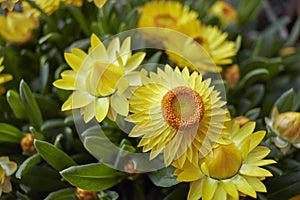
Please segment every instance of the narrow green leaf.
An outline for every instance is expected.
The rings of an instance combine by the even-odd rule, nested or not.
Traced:
[[[39,140],[35,140],[35,142],[34,143],[37,151],[45,161],[55,169],[59,171],[60,171],[68,167],[75,165],[77,165],[73,159],[64,152],[53,145],[47,142]]]
[[[42,117],[41,112],[36,101],[33,96],[31,91],[28,85],[22,80],[20,83],[19,93],[20,93],[21,100],[23,104],[23,105],[26,109],[26,111],[28,118],[34,127],[38,130],[39,130],[42,123]]]
[[[43,44],[44,42],[51,41],[55,41],[55,42],[59,40],[61,37],[61,35],[60,34],[55,32],[50,32],[52,33],[49,33],[41,37],[38,41],[39,44]]]
[[[74,166],[66,169],[60,172],[63,177],[72,185],[83,189],[95,191],[99,191],[107,189],[115,185],[121,181],[123,177],[123,176],[118,175],[117,171],[103,164],[99,163],[92,163],[94,164],[89,164],[78,166]]]
[[[273,106],[274,109],[276,106],[279,111],[280,112],[284,112],[291,111],[292,107],[293,109],[294,97],[294,91],[292,87],[291,89],[282,94],[276,101]]]
[[[66,6],[69,11],[73,16],[76,20],[85,34],[86,36],[90,36],[91,32],[89,28],[89,27],[88,23],[89,24],[86,19],[81,10],[78,8],[72,5],[66,5]]]
[[[287,47],[292,46],[290,45],[296,44],[294,43],[298,40],[300,33],[300,16],[295,23],[292,29],[287,41],[286,42],[284,46]]]
[[[15,127],[11,125],[3,123],[0,123],[0,141],[2,141],[14,143],[20,143],[21,139],[25,136],[25,134]]]
[[[264,69],[256,69],[251,71],[244,76],[239,83],[238,87],[241,88],[242,88],[248,85],[257,81],[267,80],[269,76],[269,74],[268,70]]]
[[[249,118],[252,122],[253,121],[257,119],[260,113],[261,109],[259,108],[255,108],[250,110],[245,114],[245,117]]]
[[[66,188],[64,189],[63,189],[56,191],[50,193],[44,200],[77,200],[77,197],[76,197],[74,188]]]
[[[246,0],[241,0],[237,10],[238,11],[239,21],[241,24],[245,24],[247,23],[254,18],[258,14],[261,9],[263,4],[263,0],[250,0],[252,1]]]
[[[170,166],[171,167],[164,168],[148,174],[149,177],[154,184],[155,185],[159,187],[170,187],[175,185],[179,183],[179,182],[173,174],[175,169],[174,167]]]
[[[41,158],[39,154],[35,154],[31,156],[24,161],[19,167],[16,173],[16,178],[21,179],[23,175],[27,173],[29,170],[31,168],[37,164],[41,162]]]
[[[12,90],[9,90],[6,94],[7,101],[9,104],[15,115],[18,119],[27,119],[27,115],[24,107],[22,103],[21,102],[19,95],[16,91]]]
[[[44,140],[44,135],[36,130],[35,128],[31,126],[32,127],[29,127],[30,132],[33,134],[34,138],[40,140]]]

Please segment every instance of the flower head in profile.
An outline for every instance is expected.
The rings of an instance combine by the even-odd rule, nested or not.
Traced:
[[[279,113],[277,108],[273,108],[271,119],[267,118],[265,119],[266,123],[277,136],[274,140],[275,145],[280,148],[283,153],[286,153],[290,148],[291,144],[296,147],[300,149],[300,113],[298,112],[287,112]]]
[[[72,69],[63,71],[61,74],[62,79],[57,80],[52,84],[56,87],[61,89],[74,91],[65,102],[62,106],[62,111],[80,108],[80,112],[84,117],[84,121],[87,122],[96,117],[97,121],[101,122],[108,114],[111,119],[115,119],[117,114],[127,116],[129,107],[127,99],[126,92],[129,87],[141,84],[141,76],[140,72],[133,72],[141,63],[146,53],[140,52],[133,54],[130,49],[130,45],[131,41],[130,37],[126,38],[120,46],[120,38],[114,38],[106,48],[99,38],[94,33],[91,37],[91,46],[88,53],[85,52],[77,48],[72,49],[72,53],[65,53],[65,58],[67,62]]]
[[[0,197],[2,193],[2,192],[7,193],[8,193],[12,191],[12,186],[10,180],[10,176],[15,172],[17,168],[17,164],[14,162],[10,161],[8,157],[0,157]]]
[[[22,2],[18,4],[16,4],[16,5],[12,11],[7,11],[4,15],[0,15],[0,34],[6,41],[19,44],[24,43],[31,39],[33,30],[38,26],[38,21],[37,17],[36,17],[31,14],[35,11],[29,6],[28,6],[27,2]]]
[[[238,21],[238,15],[235,9],[229,4],[224,1],[223,1],[217,0],[210,9],[209,12],[209,14],[216,16],[219,18],[222,24],[222,26],[226,27],[228,24],[233,23],[237,23]]]
[[[138,28],[154,27],[163,28],[174,29],[178,26],[186,23],[192,20],[195,20],[198,16],[196,12],[190,11],[188,6],[183,6],[180,2],[172,1],[152,1],[145,4],[141,10],[141,16],[138,23]],[[153,29],[153,31],[142,32],[144,37],[150,42],[154,44],[160,44],[166,37],[170,37],[161,29]]]
[[[157,73],[151,73],[149,78],[145,76],[142,81],[143,86],[137,88],[130,99],[130,112],[132,113],[127,120],[136,124],[128,136],[135,137],[143,136],[138,146],[143,146],[143,152],[150,151],[150,160],[163,151],[165,164],[169,165],[173,160],[177,160],[181,167],[187,159],[197,167],[199,158],[207,155],[210,151],[214,143],[220,136],[225,123],[228,119],[226,116],[226,109],[222,108],[226,103],[222,101],[218,91],[214,90],[214,87],[210,85],[211,79],[204,80],[201,74],[194,72],[191,75],[186,67],[181,72],[179,68],[173,69],[167,64],[164,70],[158,69]]]
[[[181,67],[188,66],[191,70],[195,70],[199,71],[203,73],[208,72],[214,72],[222,70],[221,65],[227,65],[232,63],[232,57],[236,55],[235,43],[227,40],[228,33],[222,31],[216,26],[208,26],[202,25],[200,21],[194,20],[179,26],[173,29],[187,36],[185,37],[175,34],[165,40],[164,45],[167,50],[167,54],[170,60],[174,62]],[[214,67],[217,66],[218,68]]]
[[[269,154],[270,150],[264,146],[258,146],[265,136],[265,131],[258,131],[253,133],[255,126],[255,122],[249,122],[241,128],[237,122],[233,121],[231,124],[231,133],[226,139],[222,139],[215,145],[210,153],[204,158],[199,161],[199,165],[197,167],[187,162],[182,168],[177,161],[172,164],[177,168],[174,173],[179,181],[190,182],[190,189],[188,195],[188,200],[196,200],[202,198],[203,200],[220,199],[239,199],[239,196],[250,196],[256,199],[257,195],[257,192],[266,192],[266,188],[261,181],[262,180],[273,175],[269,171],[260,167],[275,163],[275,161],[270,159],[262,159]]]

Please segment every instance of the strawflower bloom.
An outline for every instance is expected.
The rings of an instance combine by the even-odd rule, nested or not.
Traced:
[[[235,9],[229,4],[224,1],[216,1],[210,9],[209,12],[209,14],[216,16],[219,18],[221,22],[224,27],[231,23],[237,23],[238,21],[238,15]]]
[[[94,2],[94,3],[98,8],[102,8],[106,2],[108,0],[86,0],[89,2]]]
[[[22,2],[18,4],[16,4],[14,11],[2,12],[6,14],[0,14],[0,34],[6,41],[19,44],[24,43],[31,39],[33,30],[34,29],[38,26],[38,18],[33,16],[34,9],[32,9],[26,2]]]
[[[240,128],[238,123],[234,121],[231,126],[231,134],[225,139],[220,140],[213,148],[209,155],[199,161],[199,166],[196,167],[188,162],[181,168],[177,160],[173,165],[177,168],[174,173],[179,181],[190,182],[190,189],[188,195],[188,200],[196,200],[202,198],[202,200],[220,199],[224,200],[229,199],[239,199],[239,196],[250,196],[256,199],[257,195],[257,192],[266,192],[266,188],[261,181],[273,175],[269,171],[260,167],[275,163],[275,161],[270,159],[262,159],[269,154],[270,150],[264,146],[258,146],[265,136],[265,131],[258,131],[253,133],[255,126],[255,122],[249,122],[241,128]]]
[[[275,145],[281,149],[283,153],[286,153],[289,149],[291,144],[296,147],[300,149],[300,113],[298,112],[289,112],[279,113],[277,108],[273,108],[271,119],[267,118],[265,119],[266,123],[277,136],[274,140]]]
[[[138,28],[155,27],[172,29],[176,29],[176,27],[186,23],[192,20],[195,20],[198,16],[196,12],[190,11],[188,6],[182,6],[180,2],[172,1],[152,1],[145,4],[141,10],[142,13],[138,23]],[[161,28],[156,30],[144,32],[144,37],[150,42],[154,44],[158,44],[159,45],[161,41],[163,41],[167,36]]]
[[[227,32],[223,32],[216,26],[208,26],[202,25],[199,20],[194,20],[179,26],[173,29],[189,37],[191,39],[188,39],[179,35],[173,35],[167,39],[164,43],[164,45],[167,50],[167,54],[170,60],[174,62],[181,67],[188,66],[192,70],[196,70],[204,73],[208,71],[222,71],[221,65],[227,65],[232,63],[232,57],[236,55],[235,42],[227,40],[228,34]],[[214,67],[217,66],[218,68]]]
[[[179,159],[178,163],[182,166],[187,159],[197,167],[199,158],[207,154],[211,150],[213,143],[220,137],[225,121],[229,119],[226,116],[226,109],[222,108],[226,103],[222,101],[218,91],[214,90],[214,87],[210,85],[211,81],[210,79],[203,80],[202,75],[196,72],[190,74],[188,69],[184,68],[181,72],[177,66],[174,70],[167,64],[164,70],[158,69],[156,73],[151,72],[149,78],[145,76],[142,80],[143,85],[135,90],[129,102],[131,115],[128,116],[127,120],[136,124],[128,136],[135,137],[143,136],[138,145],[143,147],[143,153],[151,150],[150,155],[150,159],[155,158],[159,153],[163,152],[165,165],[167,166],[175,159]]]
[[[56,87],[61,89],[74,91],[65,102],[62,106],[62,111],[80,108],[80,112],[84,117],[84,121],[88,122],[95,117],[99,123],[108,115],[114,121],[118,113],[119,115],[127,116],[129,107],[127,97],[127,92],[131,87],[141,84],[141,76],[140,72],[133,71],[140,65],[146,53],[140,52],[133,54],[130,49],[130,45],[131,41],[130,37],[126,38],[120,46],[120,38],[114,38],[106,48],[99,38],[94,33],[91,37],[91,46],[88,53],[86,53],[80,49],[76,48],[72,49],[72,53],[65,53],[65,58],[72,70],[66,70],[61,73],[62,79],[57,80],[52,84]]]
[[[10,180],[10,176],[15,172],[17,168],[17,164],[14,162],[10,161],[8,157],[0,157],[0,197],[2,193],[2,192],[7,193],[8,193],[12,191],[12,186]]]

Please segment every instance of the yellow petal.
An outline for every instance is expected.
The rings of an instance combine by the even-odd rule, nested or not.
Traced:
[[[9,74],[0,74],[0,84],[7,82],[13,79],[13,76]]]
[[[102,8],[103,6],[106,2],[106,0],[94,0],[94,4],[99,8]]]
[[[79,70],[82,63],[82,59],[73,54],[69,53],[65,53],[64,55],[65,59],[68,64],[74,71],[78,71]]]
[[[238,175],[239,176],[236,176],[232,179],[235,185],[239,191],[254,198],[256,198],[257,195],[255,191],[247,181],[243,177]]]
[[[202,199],[205,200],[211,200],[213,197],[216,191],[218,185],[218,181],[214,179],[208,178],[204,180],[203,187]]]
[[[197,181],[191,182],[189,191],[188,196],[188,200],[197,200],[201,198],[202,197],[203,185],[203,179],[201,179]]]
[[[107,52],[108,54],[109,60],[115,62],[116,60],[116,52],[118,52],[119,54],[120,50],[120,41],[118,37],[117,37],[112,40],[107,48]]]
[[[184,169],[178,176],[177,179],[179,181],[186,182],[190,182],[195,181],[202,178],[205,175],[201,172],[200,168],[192,168],[188,169]]]
[[[66,100],[62,106],[61,110],[64,111],[71,110],[72,108],[72,96],[70,95],[67,100]]]
[[[85,123],[89,122],[95,115],[95,110],[94,112],[95,106],[94,102],[91,102],[90,104],[85,107],[84,108],[84,114],[83,112],[84,116],[84,119]]]
[[[114,110],[119,114],[125,116],[129,115],[128,114],[129,108],[129,103],[127,99],[126,99],[124,95],[119,96],[117,95],[112,95],[111,98],[111,105]]]
[[[91,102],[96,98],[88,93],[89,92],[83,91],[76,91],[71,95],[72,99],[71,98],[72,102],[72,109],[80,108],[85,106],[91,103]]]
[[[215,194],[213,198],[213,199],[220,200],[226,200],[227,198],[227,194],[224,189],[220,186],[218,186],[215,192]]]
[[[104,46],[103,45],[101,41],[96,35],[96,34],[93,33],[91,36],[91,50],[92,50],[99,45],[100,45]]]
[[[267,171],[269,170],[264,169],[252,164],[253,165],[249,164],[243,164],[240,170],[240,174],[241,174],[245,175],[250,176],[265,177],[272,176],[271,172]]]
[[[95,112],[96,118],[98,122],[102,122],[106,116],[108,112],[109,108],[109,98],[97,98],[99,99],[95,100]]]
[[[264,184],[257,178],[256,177],[252,177],[244,176],[244,177],[246,180],[252,187],[255,191],[260,192],[267,192],[267,190]]]
[[[221,180],[220,183],[223,188],[233,199],[238,200],[239,198],[239,194],[236,187],[233,182],[232,183],[230,179],[228,180]]]
[[[130,72],[136,69],[142,62],[146,54],[147,53],[141,52],[137,52],[139,53],[136,53],[130,57],[129,58],[126,63],[125,66],[125,73],[128,72]]]
[[[57,80],[54,82],[53,83],[54,86],[60,89],[67,90],[73,90],[75,89],[74,85],[71,85],[63,80],[64,79],[60,79],[58,80]]]
[[[263,159],[265,157],[270,153],[270,149],[268,147],[262,146],[257,146],[256,148],[251,151],[248,155],[246,159],[246,163],[250,163],[254,161]]]

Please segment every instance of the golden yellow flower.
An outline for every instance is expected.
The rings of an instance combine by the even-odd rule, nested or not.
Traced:
[[[266,123],[274,132],[277,136],[274,140],[275,145],[281,149],[285,154],[289,148],[291,143],[294,147],[300,148],[300,113],[298,112],[289,112],[279,113],[277,108],[273,108],[271,119],[267,118],[265,118]]]
[[[209,12],[209,14],[216,16],[220,19],[221,22],[224,27],[231,23],[237,23],[238,21],[238,15],[235,9],[229,4],[224,1],[219,1],[221,0],[217,1],[216,1],[210,9]]]
[[[0,74],[0,85],[9,81],[12,80],[13,76],[12,78],[12,75],[8,74]],[[4,70],[4,66],[2,66],[2,63],[4,58],[2,57],[0,57],[0,73]]]
[[[15,172],[17,168],[17,164],[14,162],[10,161],[8,157],[0,157],[0,197],[2,193],[2,192],[7,193],[8,193],[12,191],[12,186],[10,180],[10,176]]]
[[[60,0],[34,0],[35,3],[48,15],[50,15],[59,8],[60,2]]]
[[[192,20],[195,20],[198,16],[196,12],[190,11],[188,6],[182,6],[180,2],[170,1],[154,1],[150,2],[147,2],[141,10],[142,12],[141,16],[138,23],[138,28],[155,27],[173,29],[182,24],[184,24]],[[150,42],[156,44],[160,44],[165,38],[170,36],[166,35],[162,29],[153,29],[153,31],[148,31],[144,32],[142,31],[144,37]]]
[[[0,0],[1,8],[1,9],[5,10],[4,9],[10,10],[8,11],[12,11],[13,10],[16,3],[18,3],[19,0]]]
[[[94,3],[98,8],[102,8],[106,2],[108,0],[88,0],[88,2],[94,2]]]
[[[176,159],[178,159],[178,163],[182,166],[187,159],[197,167],[199,158],[209,153],[214,143],[220,136],[225,123],[228,119],[226,116],[226,109],[222,108],[226,103],[220,99],[219,93],[210,85],[211,79],[203,80],[202,75],[195,72],[190,74],[188,69],[184,68],[181,73],[180,68],[173,69],[167,64],[164,70],[158,69],[157,73],[151,73],[149,78],[145,77],[142,79],[143,85],[135,90],[129,102],[131,114],[127,120],[136,124],[128,136],[135,137],[143,136],[138,146],[143,146],[143,153],[151,150],[150,155],[150,159],[155,158],[159,153],[163,152],[166,166]]]
[[[263,166],[276,163],[274,160],[268,159],[262,159],[269,154],[270,150],[264,146],[258,146],[264,137],[265,135],[265,131],[258,131],[253,133],[255,126],[255,122],[249,122],[241,128],[240,128],[238,123],[234,121],[231,126],[231,133],[229,137],[221,140],[216,144],[211,152],[204,158],[199,161],[199,166],[196,167],[188,162],[181,168],[177,160],[173,165],[177,168],[174,173],[179,181],[190,182],[190,189],[188,195],[188,200],[197,200],[201,198],[203,200],[220,199],[224,200],[229,199],[239,199],[239,196],[243,196],[248,195],[254,198],[258,197],[256,192],[266,192],[266,188],[261,180],[273,175],[267,170],[260,167]]]
[[[110,43],[106,49],[104,45],[98,37],[94,33],[91,37],[91,47],[89,50],[88,54],[81,50],[76,48],[72,49],[72,53],[65,53],[65,58],[72,70],[66,70],[61,73],[62,78],[54,82],[53,85],[58,88],[66,90],[75,90],[73,92],[62,106],[62,111],[80,108],[81,114],[84,115],[84,121],[88,122],[95,116],[98,122],[100,122],[109,114],[111,119],[115,119],[117,114],[125,116],[128,114],[129,105],[126,96],[126,91],[129,87],[141,84],[141,76],[140,72],[133,72],[141,63],[145,55],[143,52],[136,53],[132,55],[130,48],[131,41],[130,37],[126,38],[121,46],[119,38],[114,38]]]
[[[164,43],[166,50],[168,56],[171,61],[175,62],[178,66],[182,67],[187,66],[192,70],[197,70],[203,73],[209,71],[213,72],[222,70],[221,65],[227,65],[232,63],[232,57],[236,55],[235,42],[226,40],[229,34],[225,32],[221,32],[217,26],[207,26],[201,25],[200,21],[194,20],[184,24],[183,24],[175,28],[175,30],[186,35],[192,39],[188,39],[179,35],[173,35],[167,39]],[[218,68],[214,67],[217,66]]]
[[[22,12],[14,11],[10,11],[5,15],[0,15],[0,34],[6,41],[21,44],[19,43],[24,43],[31,39],[32,33],[34,28],[36,28],[38,24],[37,18],[35,18],[31,15],[34,9],[28,6],[25,6],[27,2],[22,2],[20,5],[22,9]]]

